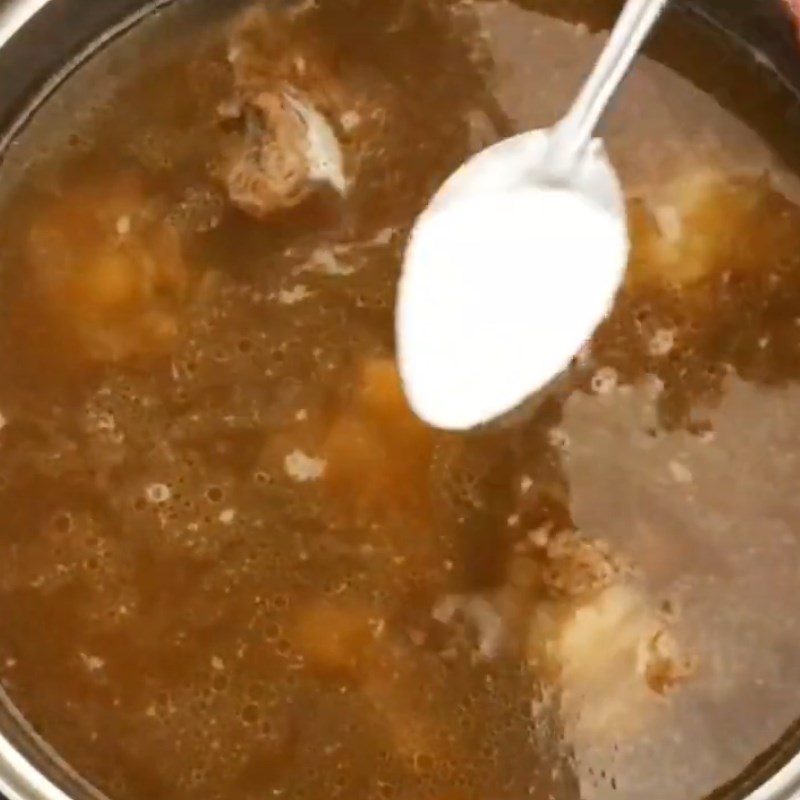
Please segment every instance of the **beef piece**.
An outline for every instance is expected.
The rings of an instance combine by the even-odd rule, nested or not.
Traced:
[[[347,187],[343,152],[330,118],[338,118],[344,97],[311,47],[295,43],[290,34],[287,21],[258,7],[247,12],[234,25],[230,37],[228,58],[234,79],[234,97],[220,108],[220,115],[235,122],[235,130],[221,173],[231,202],[245,212],[259,219],[266,219],[279,210],[294,208],[325,185],[343,195]]]

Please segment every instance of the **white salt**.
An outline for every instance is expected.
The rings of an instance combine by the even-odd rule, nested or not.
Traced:
[[[467,192],[434,204],[419,219],[406,252],[397,313],[399,363],[406,391],[414,411],[430,424],[447,429],[468,429],[511,411],[566,368],[608,312],[626,262],[628,246],[625,222],[578,192],[533,186],[504,191]]]

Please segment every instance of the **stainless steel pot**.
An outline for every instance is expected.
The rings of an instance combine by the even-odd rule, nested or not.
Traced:
[[[0,165],[10,142],[45,100],[75,68],[143,18],[172,0],[0,0]],[[746,49],[755,63],[774,72],[777,108],[800,119],[800,60],[797,30],[782,0],[676,0],[676,13],[684,13],[700,24],[716,27],[737,47]],[[79,800],[103,796],[74,773],[29,727],[0,689],[0,791],[9,800]],[[800,796],[800,708],[798,721],[780,742],[754,760],[741,776],[714,793],[711,800],[786,800]],[[788,163],[800,170],[800,148],[796,148],[788,129],[785,141],[775,143]],[[224,9],[229,0],[210,0]]]

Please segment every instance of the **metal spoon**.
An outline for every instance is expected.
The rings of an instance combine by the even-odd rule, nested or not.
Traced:
[[[469,429],[514,409],[563,370],[609,312],[623,277],[629,251],[624,193],[600,139],[592,139],[594,129],[668,0],[627,0],[602,54],[567,115],[554,128],[524,133],[501,141],[475,155],[450,176],[415,223],[405,256],[396,313],[399,366],[408,398],[416,413],[430,424],[447,429]],[[559,203],[579,221],[577,229],[568,230],[560,216],[549,220]],[[598,263],[575,263],[579,252],[604,249]],[[559,254],[554,263],[530,262],[531,251]],[[543,204],[544,191],[552,201]]]

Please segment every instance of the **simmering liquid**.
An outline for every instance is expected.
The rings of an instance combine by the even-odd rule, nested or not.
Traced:
[[[429,430],[408,411],[394,365],[393,296],[407,231],[435,188],[470,153],[511,132],[549,124],[560,114],[601,45],[614,3],[320,1],[277,8],[244,5],[207,15],[179,6],[145,23],[71,78],[8,152],[0,227],[0,556],[0,679],[33,728],[88,780],[118,800],[316,798],[436,800],[696,797],[731,779],[789,726],[800,703],[798,625],[792,608],[800,566],[796,522],[800,306],[800,190],[781,154],[790,138],[771,79],[685,21],[669,20],[653,48],[681,71],[643,59],[607,121],[608,144],[628,191],[633,247],[627,282],[611,317],[554,392],[502,426],[461,436]],[[701,75],[717,99],[680,74]]]

